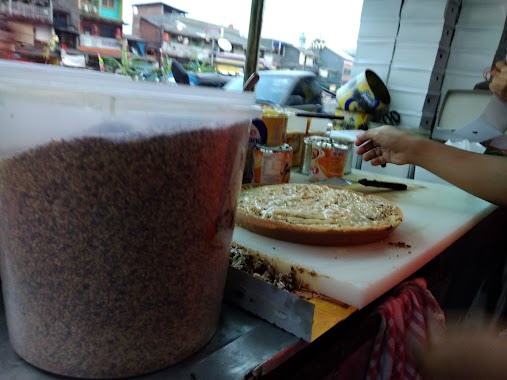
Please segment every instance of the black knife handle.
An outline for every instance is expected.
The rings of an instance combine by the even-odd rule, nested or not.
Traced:
[[[296,112],[295,116],[303,117],[322,118],[336,120],[343,120],[345,116],[340,115],[336,115],[325,113],[305,112]]]
[[[362,179],[357,182],[365,186],[371,186],[375,187],[388,188],[396,190],[406,190],[408,185],[400,183],[386,182],[374,180],[373,180]]]

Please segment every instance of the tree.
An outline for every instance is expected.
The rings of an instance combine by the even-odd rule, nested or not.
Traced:
[[[183,64],[184,68],[188,70],[189,71],[200,72],[198,73],[205,72],[215,72],[215,68],[208,61],[204,60],[200,63],[197,58],[195,60],[188,63]]]

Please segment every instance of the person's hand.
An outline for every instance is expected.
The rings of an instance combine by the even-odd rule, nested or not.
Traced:
[[[495,65],[496,70],[492,70],[491,77],[492,75],[492,80],[489,85],[489,89],[496,95],[501,99],[507,103],[507,63],[504,61],[498,61]]]
[[[388,126],[382,126],[382,127],[371,129],[362,134],[358,135],[354,144],[359,147],[356,154],[363,155],[364,161],[370,161],[373,166],[384,165],[387,163],[392,163],[401,165],[409,163],[410,145],[415,139],[408,134],[394,127]]]
[[[505,358],[507,354],[507,339],[490,333],[486,331],[480,331],[462,328],[453,328],[445,334],[437,339],[432,339],[425,347],[413,350],[414,346],[410,346],[410,354],[423,374],[434,380],[469,379],[473,380],[478,379],[498,380],[507,378],[507,362]]]

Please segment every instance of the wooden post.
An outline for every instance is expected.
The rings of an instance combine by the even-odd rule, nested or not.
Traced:
[[[250,21],[247,45],[246,58],[244,76],[245,81],[255,72],[257,71],[260,41],[262,25],[263,12],[264,0],[252,0]]]

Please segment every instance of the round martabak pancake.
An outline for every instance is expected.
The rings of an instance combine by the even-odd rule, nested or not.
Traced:
[[[394,203],[378,196],[365,194],[332,186],[315,184],[294,184],[290,183],[246,188],[241,191],[236,214],[236,225],[258,234],[281,240],[304,244],[333,246],[370,243],[384,238],[389,234],[402,222],[403,214],[400,208]]]

